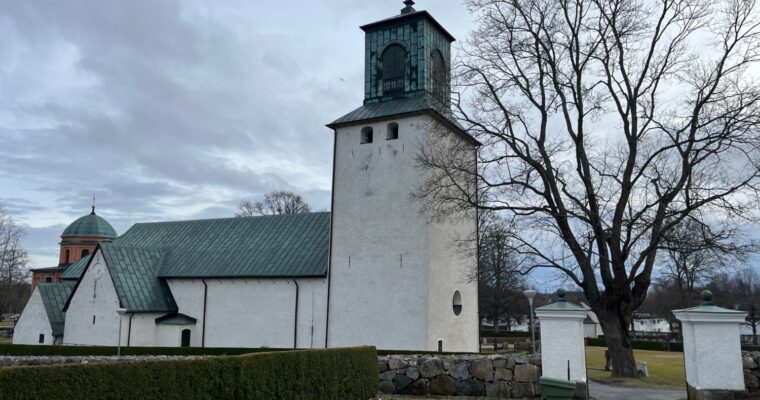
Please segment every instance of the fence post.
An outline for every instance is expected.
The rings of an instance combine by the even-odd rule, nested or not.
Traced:
[[[702,294],[702,305],[688,309],[674,310],[673,314],[682,324],[683,346],[688,396],[689,400],[733,399],[736,392],[745,392],[739,326],[745,320],[747,313],[714,306],[712,293],[705,290]]]
[[[586,394],[586,370],[585,346],[583,322],[588,313],[586,309],[578,305],[566,301],[564,289],[557,292],[559,301],[536,309],[535,313],[540,323],[540,341],[542,365],[542,376],[551,378],[575,381],[577,385],[576,394]]]

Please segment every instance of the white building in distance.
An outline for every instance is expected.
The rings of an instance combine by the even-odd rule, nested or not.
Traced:
[[[373,345],[381,349],[478,352],[477,284],[467,278],[476,267],[476,255],[459,251],[454,241],[476,238],[476,209],[462,210],[462,217],[442,221],[434,217],[426,200],[413,200],[413,196],[432,171],[418,163],[419,151],[435,144],[474,161],[479,143],[452,120],[450,108],[450,44],[455,40],[427,11],[416,11],[409,0],[400,15],[361,27],[366,33],[365,101],[362,106],[328,125],[334,130],[334,155],[332,212],[241,218],[137,224],[111,242],[101,242],[90,256],[65,271],[64,278],[76,281],[64,305],[65,323],[60,343],[74,345],[310,348]],[[36,294],[22,316],[14,342],[37,342],[45,323],[32,324],[43,315]]]

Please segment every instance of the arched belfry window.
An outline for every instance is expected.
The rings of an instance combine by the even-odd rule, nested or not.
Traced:
[[[388,124],[387,128],[387,132],[386,139],[389,140],[393,140],[398,139],[399,129],[398,123],[394,122],[392,122]]]
[[[448,73],[444,59],[440,51],[434,50],[431,57],[432,61],[432,93],[434,97],[442,101],[444,101],[446,97],[447,83],[447,75]]]
[[[361,131],[361,139],[360,143],[363,144],[372,143],[373,141],[373,128],[371,127],[363,127]]]
[[[386,96],[403,94],[405,88],[406,58],[406,50],[400,45],[395,44],[387,47],[382,54],[382,80],[383,94]]]
[[[70,252],[67,248],[64,253],[65,253],[65,258],[64,256],[65,261],[63,262],[68,263],[70,262]]]
[[[87,249],[83,249],[81,252],[81,258],[83,258],[89,255],[89,250]]]

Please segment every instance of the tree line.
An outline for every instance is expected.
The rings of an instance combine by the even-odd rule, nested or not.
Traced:
[[[20,314],[30,295],[30,286],[29,282],[30,272],[27,266],[28,260],[27,252],[23,247],[21,241],[24,235],[24,231],[7,212],[0,208],[0,313]]]

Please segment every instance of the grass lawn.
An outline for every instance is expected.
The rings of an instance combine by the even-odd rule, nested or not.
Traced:
[[[593,370],[588,371],[589,378],[593,380],[607,383],[628,384],[638,386],[667,387],[681,389],[685,386],[685,377],[683,353],[677,352],[650,351],[648,350],[634,350],[634,356],[637,363],[642,361],[647,363],[649,373],[649,377],[632,379],[628,378],[611,378],[610,372]],[[604,355],[605,347],[598,347],[588,346],[586,349],[587,367],[591,368],[604,369]]]

